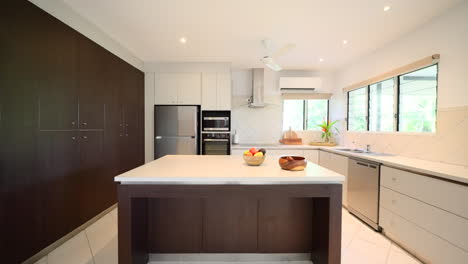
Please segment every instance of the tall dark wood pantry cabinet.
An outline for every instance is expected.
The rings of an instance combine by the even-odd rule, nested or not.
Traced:
[[[143,73],[26,0],[7,0],[0,10],[0,232],[0,251],[2,255],[2,263],[20,263],[116,203],[116,184],[112,181],[116,175],[143,164],[144,92]]]

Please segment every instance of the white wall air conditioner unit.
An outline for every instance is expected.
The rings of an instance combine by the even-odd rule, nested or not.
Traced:
[[[281,93],[309,93],[314,92],[322,88],[322,79],[318,77],[280,77],[280,87]]]

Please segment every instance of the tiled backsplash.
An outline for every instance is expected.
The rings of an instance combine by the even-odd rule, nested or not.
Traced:
[[[420,133],[410,134],[412,133],[384,133],[362,132],[347,132],[343,133],[341,143],[348,147],[364,148],[366,144],[371,144],[371,151],[400,155],[408,157],[459,165],[468,166],[468,106],[463,107],[459,107],[439,109],[437,116],[437,132],[428,134]]]

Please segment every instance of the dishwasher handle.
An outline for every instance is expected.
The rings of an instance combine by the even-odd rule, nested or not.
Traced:
[[[367,167],[373,169],[377,169],[378,167],[378,165],[371,164],[370,162],[370,164],[363,162],[355,160],[354,160],[356,164],[362,166]]]
[[[356,162],[356,164],[367,167],[369,167],[369,164],[367,164],[360,162]]]

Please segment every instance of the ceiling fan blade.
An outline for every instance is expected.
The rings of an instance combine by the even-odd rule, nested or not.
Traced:
[[[282,56],[286,54],[296,47],[296,45],[292,43],[289,43],[278,50],[271,55],[271,57],[278,57]]]
[[[269,68],[274,71],[280,71],[282,70],[281,66],[280,66],[274,62],[274,60],[270,57],[264,57],[262,60],[263,63]]]

